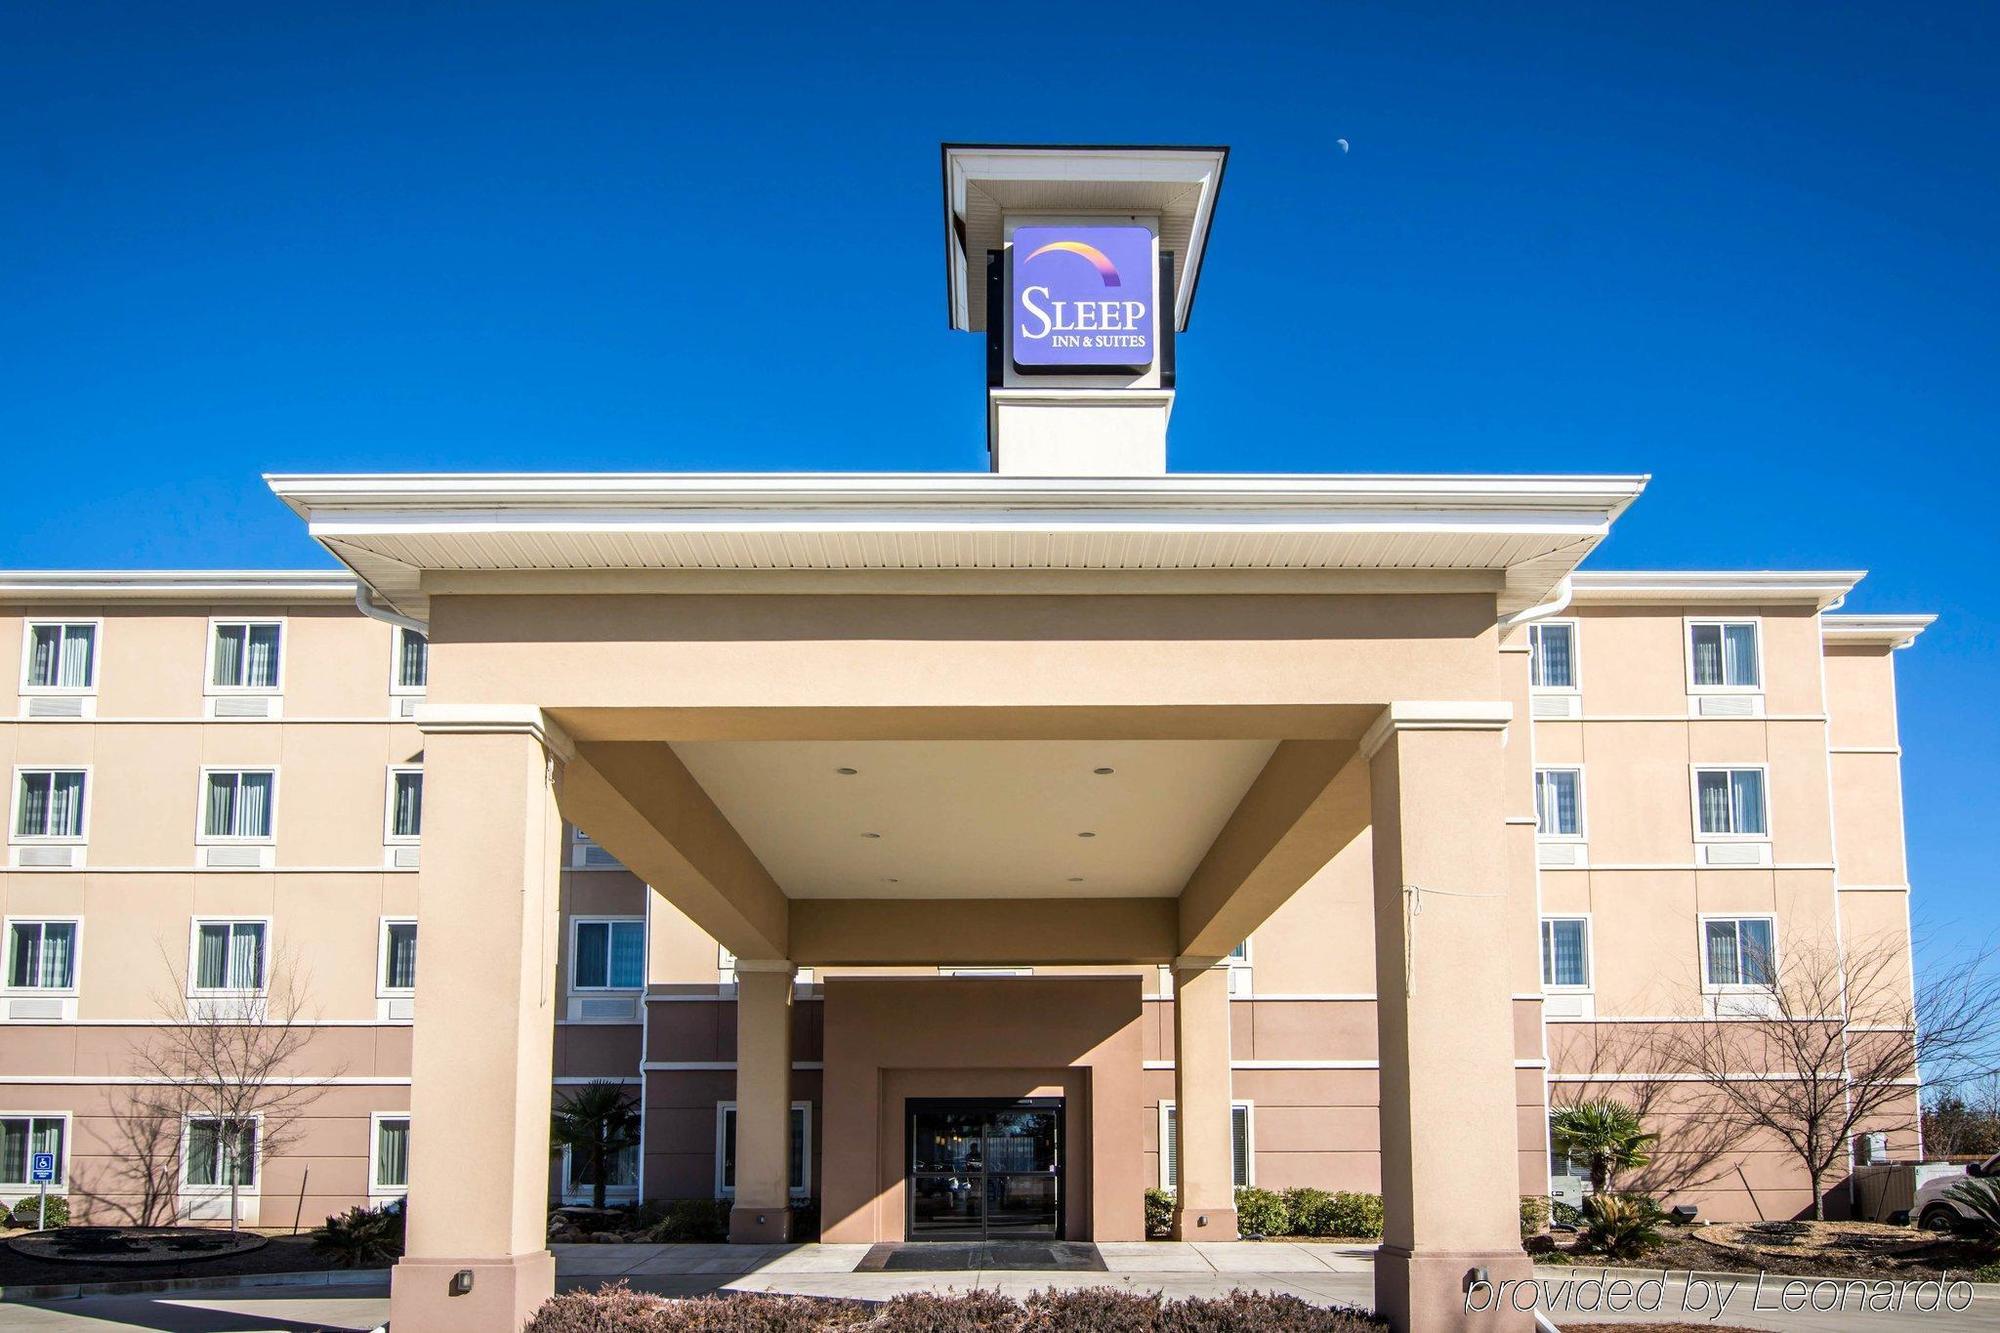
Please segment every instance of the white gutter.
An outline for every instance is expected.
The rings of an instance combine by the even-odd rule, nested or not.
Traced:
[[[384,623],[428,636],[428,627],[427,623],[375,605],[372,600],[372,590],[365,581],[357,581],[354,597],[356,607],[363,615]]]
[[[1554,597],[1538,605],[1526,608],[1501,619],[1500,628],[1504,631],[1532,621],[1543,619],[1559,614],[1569,606],[1573,592],[1573,575],[1565,575],[1556,585]]]

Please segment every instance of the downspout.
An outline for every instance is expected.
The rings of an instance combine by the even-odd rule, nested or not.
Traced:
[[[428,636],[428,624],[377,605],[373,602],[369,585],[358,579],[355,594],[355,604],[362,614],[372,619],[404,629]]]
[[[1499,625],[1503,632],[1527,623],[1559,614],[1569,606],[1573,593],[1573,580],[1571,575],[1565,575],[1556,586],[1554,597],[1544,603],[1524,609],[1501,619]]]

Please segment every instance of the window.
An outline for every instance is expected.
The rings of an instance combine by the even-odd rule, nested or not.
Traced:
[[[810,1103],[793,1102],[790,1109],[790,1147],[788,1171],[788,1190],[795,1195],[808,1194],[810,1186]],[[717,1192],[719,1197],[732,1197],[735,1190],[736,1102],[718,1103],[717,1158]]]
[[[379,986],[381,994],[408,994],[414,991],[417,942],[417,922],[411,919],[385,919],[382,926]]]
[[[1775,980],[1774,921],[1768,917],[1708,918],[1703,920],[1703,972],[1705,985],[1712,989],[1735,987],[1769,987]]]
[[[204,770],[205,802],[201,841],[268,841],[272,837],[276,775],[274,770],[219,770]]]
[[[257,1174],[258,1127],[255,1118],[194,1117],[186,1121],[186,1140],[184,1152],[184,1180],[189,1187],[223,1189],[233,1186],[248,1189],[256,1187]]]
[[[24,691],[87,693],[95,688],[96,649],[99,627],[96,622],[31,622],[27,626],[22,687]]]
[[[395,649],[392,693],[422,693],[427,687],[428,659],[428,639],[423,633],[400,626],[395,630]]]
[[[213,624],[209,681],[210,689],[275,691],[279,686],[282,625],[276,621],[218,621]]]
[[[1225,959],[1226,964],[1243,965],[1250,963],[1250,941],[1246,939],[1232,949]]]
[[[410,1120],[408,1116],[392,1116],[378,1115],[373,1117],[374,1127],[371,1155],[371,1193],[399,1193],[407,1190],[408,1181]]]
[[[1697,769],[1695,775],[1697,830],[1702,837],[1768,838],[1768,829],[1765,772],[1759,767],[1720,769]]]
[[[619,1191],[636,1192],[639,1181],[640,1156],[637,1143],[628,1145],[608,1155],[606,1185],[607,1193],[615,1195]],[[565,1192],[570,1197],[592,1197],[596,1181],[589,1154],[565,1147],[563,1155]]]
[[[84,838],[85,819],[86,771],[81,769],[18,769],[13,836],[16,841],[80,841]]]
[[[1567,690],[1577,688],[1576,654],[1575,650],[1577,627],[1574,621],[1544,621],[1529,624],[1531,686],[1538,689]]]
[[[645,978],[645,927],[642,919],[578,920],[574,925],[571,965],[571,990],[642,989]]]
[[[198,920],[194,926],[193,993],[260,993],[265,986],[267,922],[260,921],[225,920]]]
[[[1546,917],[1541,922],[1542,985],[1546,988],[1569,988],[1586,989],[1590,986],[1589,925],[1587,918],[1564,918]]]
[[[55,1156],[56,1178],[50,1183],[52,1188],[64,1185],[67,1179],[66,1142],[66,1116],[0,1116],[0,1185],[15,1188],[30,1188],[32,1159],[35,1154],[49,1153]]]
[[[75,920],[15,920],[8,924],[7,986],[12,989],[73,990],[76,982],[76,949],[80,923]]]
[[[1252,1183],[1253,1158],[1251,1132],[1252,1102],[1233,1102],[1231,1109],[1231,1137],[1233,1185],[1243,1189]],[[1178,1121],[1174,1102],[1162,1101],[1161,1106],[1161,1187],[1170,1192],[1177,1190],[1178,1158]]]
[[[387,839],[391,841],[414,842],[420,838],[422,817],[423,773],[421,767],[397,767],[389,770]]]
[[[1579,838],[1582,834],[1581,770],[1572,768],[1549,768],[1535,770],[1535,794],[1538,835],[1544,837]]]
[[[1760,688],[1759,635],[1756,620],[1740,621],[1689,621],[1689,669],[1691,686],[1698,690],[1735,690],[1754,691]]]

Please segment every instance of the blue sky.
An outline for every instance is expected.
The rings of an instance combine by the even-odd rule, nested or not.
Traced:
[[[1194,325],[1183,340],[1171,455],[1176,470],[1646,471],[1656,478],[1595,565],[1869,568],[1853,610],[1938,610],[1945,619],[1900,663],[1912,862],[1920,915],[1984,932],[1996,921],[1982,839],[1995,822],[1995,421],[2000,418],[2000,97],[2000,7],[1790,5],[1144,5],[1105,15],[1065,6],[746,5],[71,5],[0,9],[0,448],[0,564],[19,566],[301,565],[324,561],[256,474],[317,469],[981,469],[981,345],[944,325],[937,161],[939,140],[1228,143],[1234,149]]]

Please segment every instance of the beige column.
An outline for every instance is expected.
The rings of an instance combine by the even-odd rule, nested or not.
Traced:
[[[1175,1240],[1235,1241],[1238,1237],[1234,1193],[1231,1111],[1232,1098],[1228,969],[1215,966],[1219,958],[1181,957],[1174,963],[1175,1007],[1175,1109],[1177,1133],[1176,1194],[1171,1233]]]
[[[792,1049],[793,964],[787,960],[737,960],[736,1129],[733,1202],[728,1237],[734,1243],[782,1243],[789,1239],[790,1120]]]
[[[519,1329],[554,1289],[554,1260],[546,1244],[556,941],[559,931],[559,825],[554,794],[561,737],[544,730],[534,709],[516,716],[426,730],[424,830],[419,889],[419,968],[413,1040],[408,1248],[392,1275],[391,1314],[394,1327],[433,1333],[490,1333]]]
[[[1467,1311],[1467,1288],[1481,1270],[1493,1283],[1532,1275],[1519,1241],[1514,1051],[1509,966],[1503,747],[1510,710],[1506,704],[1393,704],[1362,742],[1371,766],[1385,1239],[1375,1265],[1375,1306],[1398,1333],[1532,1329],[1532,1316],[1508,1308]]]

